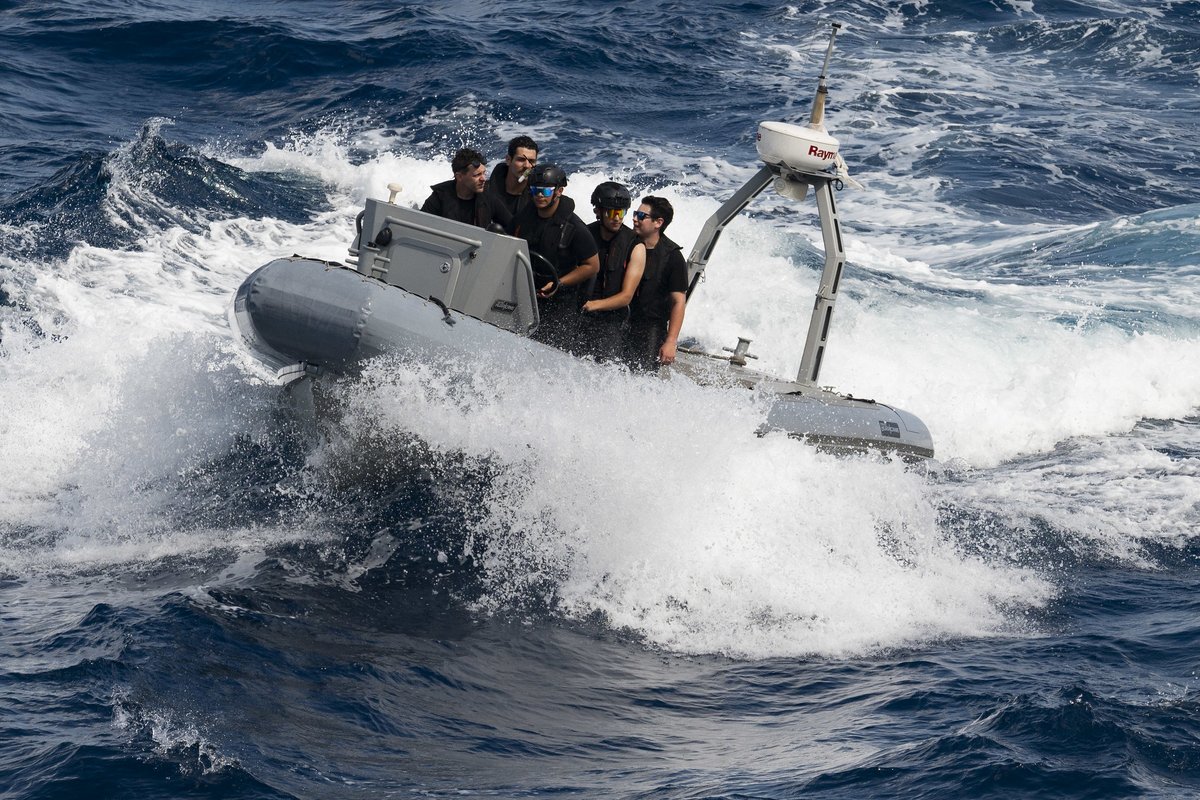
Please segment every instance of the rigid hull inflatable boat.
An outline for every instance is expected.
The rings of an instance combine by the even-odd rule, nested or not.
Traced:
[[[274,260],[249,275],[235,294],[232,319],[251,352],[285,383],[350,373],[361,361],[385,353],[436,363],[484,351],[519,360],[574,359],[571,355],[529,338],[539,323],[536,287],[556,278],[529,252],[526,241],[396,205],[396,185],[388,202],[369,198],[359,218],[347,265],[296,256]],[[758,149],[765,165],[706,222],[689,258],[689,298],[697,286],[722,230],[768,184],[788,198],[803,199],[811,189],[816,200],[826,256],[797,379],[787,381],[747,367],[748,339],[719,356],[684,346],[673,368],[703,382],[741,385],[767,395],[771,402],[764,430],[781,430],[827,449],[846,452],[881,451],[916,460],[934,455],[929,430],[917,417],[896,407],[823,389],[817,384],[845,259],[833,190],[846,177],[835,141],[821,126],[826,89],[824,73],[808,126],[766,122],[759,127]]]

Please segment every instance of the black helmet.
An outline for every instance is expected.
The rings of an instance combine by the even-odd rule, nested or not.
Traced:
[[[567,183],[566,173],[559,167],[551,163],[540,163],[533,167],[528,178],[528,185],[533,186],[544,186],[565,187]]]
[[[605,209],[616,209],[627,210],[632,206],[632,196],[628,189],[622,184],[612,181],[607,181],[598,185],[592,193],[591,202],[593,206]]]

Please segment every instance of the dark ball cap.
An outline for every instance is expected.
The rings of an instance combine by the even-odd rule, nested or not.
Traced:
[[[538,163],[532,170],[528,179],[529,186],[544,186],[565,187],[567,183],[566,173],[559,167],[551,163]]]
[[[629,209],[632,204],[632,196],[629,190],[622,184],[612,181],[607,181],[598,185],[592,193],[591,202],[593,206],[605,209]]]

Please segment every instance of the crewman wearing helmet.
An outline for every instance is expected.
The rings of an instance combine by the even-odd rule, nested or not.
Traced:
[[[538,292],[541,321],[534,338],[581,355],[587,349],[579,336],[578,313],[584,299],[583,290],[600,269],[595,242],[583,221],[574,213],[574,200],[562,194],[567,182],[566,172],[554,164],[538,163],[527,178],[532,204],[523,209],[513,221],[513,234],[527,241],[539,284]]]
[[[600,269],[592,283],[590,298],[583,305],[582,330],[594,356],[598,358],[619,358],[623,356],[623,341],[628,324],[629,308],[642,277],[645,264],[646,249],[631,229],[622,223],[632,203],[632,195],[624,185],[613,181],[605,181],[597,186],[592,195],[591,200],[597,221],[588,225],[598,249]]]

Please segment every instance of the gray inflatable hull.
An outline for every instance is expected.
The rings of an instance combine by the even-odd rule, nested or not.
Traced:
[[[312,259],[293,257],[271,261],[247,277],[236,294],[232,311],[233,323],[254,355],[284,380],[315,374],[350,372],[356,363],[384,353],[404,353],[406,357],[439,361],[470,353],[504,353],[516,361],[544,360],[572,362],[574,357],[518,334],[487,323],[345,267]],[[913,460],[933,456],[932,440],[927,428],[914,415],[880,403],[852,398],[801,384],[777,381],[770,376],[698,353],[680,353],[677,369],[701,381],[735,382],[773,396],[764,430],[781,430],[827,449],[846,452],[885,451]]]
[[[566,354],[478,320],[340,265],[306,258],[294,257],[274,260],[247,276],[234,297],[233,322],[251,351],[284,379],[300,364],[315,372],[345,373],[358,362],[385,353],[402,351],[416,358],[442,358],[466,352],[494,351],[498,345],[539,351],[543,356],[569,358]]]

